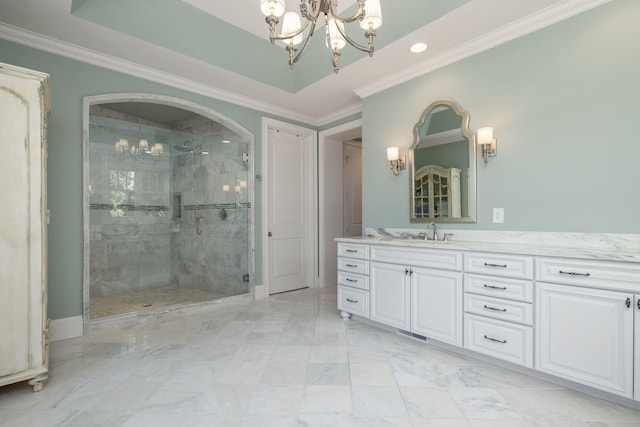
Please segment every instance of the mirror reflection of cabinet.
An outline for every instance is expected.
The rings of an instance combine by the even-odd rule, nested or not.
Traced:
[[[457,168],[444,168],[437,165],[426,165],[417,170],[414,175],[414,187],[415,191],[414,198],[415,214],[416,218],[426,219],[445,218],[460,218],[461,214],[460,181],[460,176],[461,170]]]

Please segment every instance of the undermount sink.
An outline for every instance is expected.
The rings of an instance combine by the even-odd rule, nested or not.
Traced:
[[[414,239],[408,238],[410,239],[392,239],[395,241],[411,244],[430,245],[446,245],[450,243],[451,243],[451,241],[439,240],[425,240],[421,238],[412,238]]]

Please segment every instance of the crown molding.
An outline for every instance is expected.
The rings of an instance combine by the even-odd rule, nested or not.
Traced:
[[[285,109],[248,97],[159,70],[69,43],[4,23],[0,22],[0,38],[22,45],[82,62],[168,86],[256,110],[314,126],[321,126],[320,122],[316,119],[292,110]],[[330,115],[332,117],[338,113]]]
[[[516,21],[508,25],[493,31],[433,57],[421,63],[396,74],[376,81],[371,84],[359,88],[354,91],[361,99],[395,86],[482,52],[566,19],[607,3],[612,0],[567,0],[552,6],[548,7],[538,12]]]
[[[317,125],[322,126],[330,124],[334,122],[358,113],[362,113],[362,106],[361,102],[351,105],[327,115],[326,115],[319,119]]]

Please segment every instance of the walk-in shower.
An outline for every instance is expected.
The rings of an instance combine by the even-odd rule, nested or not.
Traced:
[[[253,277],[252,201],[253,195],[251,182],[253,138],[250,133],[214,112],[173,98],[155,97],[151,100],[120,102],[107,96],[85,100],[85,225],[85,320],[180,304],[201,302],[249,292]]]

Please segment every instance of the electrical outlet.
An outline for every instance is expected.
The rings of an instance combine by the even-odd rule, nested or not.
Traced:
[[[504,208],[493,208],[493,223],[504,223]]]

